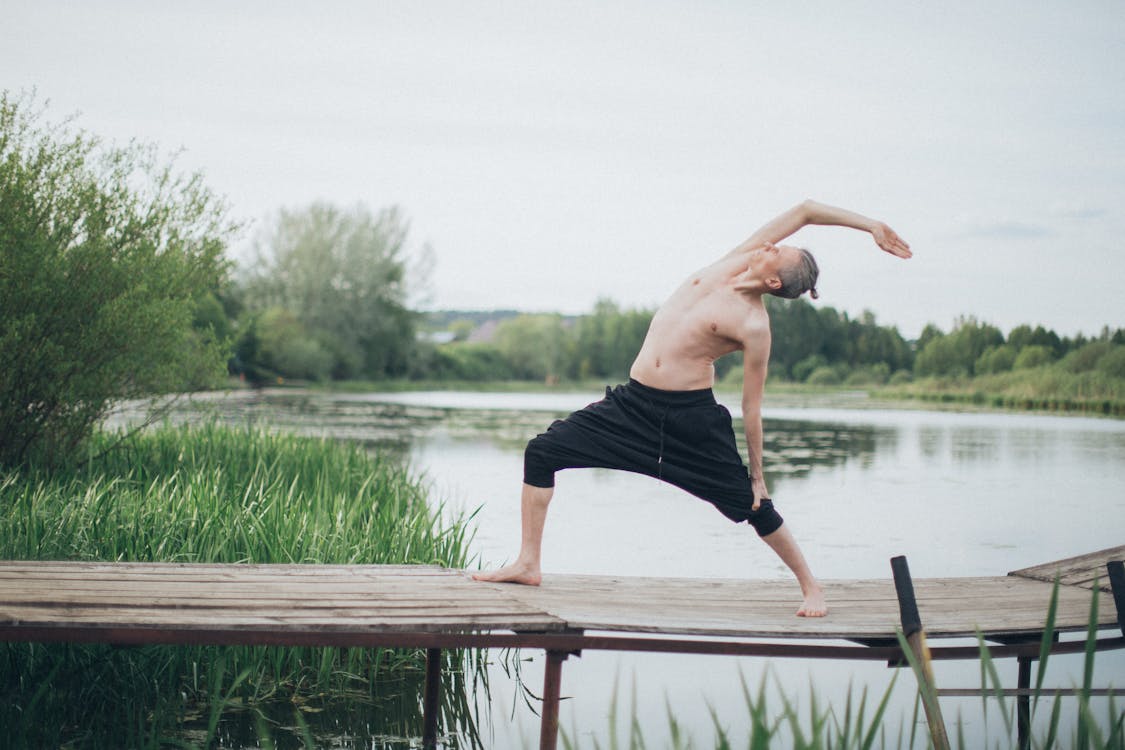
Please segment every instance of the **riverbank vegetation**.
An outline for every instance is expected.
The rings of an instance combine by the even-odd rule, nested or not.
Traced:
[[[121,434],[94,433],[81,467],[44,469],[33,465],[0,473],[0,559],[248,563],[433,564],[462,568],[469,564],[465,523],[443,523],[440,510],[427,502],[427,487],[395,461],[368,454],[359,445],[212,426],[146,430],[119,443]],[[107,737],[115,747],[157,747],[193,719],[214,733],[223,707],[289,701],[289,720],[300,704],[310,708],[327,695],[373,701],[389,695],[419,695],[422,654],[411,651],[376,649],[153,647],[122,649],[103,646],[8,643],[0,646],[0,724],[17,747],[103,747]],[[420,709],[411,699],[383,718],[388,735],[419,736],[421,729]],[[465,720],[464,692],[448,691],[445,714],[451,727]],[[456,672],[463,666],[451,656],[447,668]]]

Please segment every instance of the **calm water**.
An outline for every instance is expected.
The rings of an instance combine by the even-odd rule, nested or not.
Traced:
[[[843,396],[827,404],[774,401],[765,411],[765,462],[772,495],[821,578],[890,577],[889,557],[906,554],[915,577],[988,575],[1125,543],[1125,422],[1068,417],[880,409],[858,396]],[[178,409],[176,419],[218,418],[364,442],[374,449],[396,452],[428,480],[448,513],[478,512],[474,549],[482,566],[491,567],[515,556],[519,535],[518,502],[524,443],[555,418],[600,397],[600,393],[483,394],[454,392],[340,395],[286,391],[205,395]],[[560,472],[544,545],[544,571],[628,575],[787,578],[789,573],[748,527],[731,524],[707,504],[650,478],[602,469]],[[609,708],[615,684],[623,712],[637,717],[650,747],[661,747],[669,740],[667,705],[698,746],[708,746],[715,734],[711,711],[735,739],[748,723],[739,678],[756,687],[765,676],[804,707],[814,686],[819,702],[842,706],[850,684],[881,696],[895,673],[880,664],[588,652],[564,665],[562,725],[583,747],[609,743]],[[490,747],[525,747],[537,742],[538,719],[526,706],[520,684],[497,665],[490,680],[491,718],[483,727]],[[948,721],[961,717],[968,737],[996,736],[1003,726],[993,707],[986,722],[979,699],[945,699],[942,704]],[[894,732],[910,721],[915,682],[904,672],[895,687],[889,714]],[[936,668],[940,687],[979,686],[977,665],[942,662]],[[1098,655],[1096,684],[1125,684],[1125,659],[1120,652]],[[1079,657],[1054,657],[1046,684],[1068,686],[1082,677]],[[542,684],[542,655],[529,651],[520,665],[523,683],[538,695]],[[1008,686],[1015,686],[1015,661],[998,663]],[[737,417],[738,396],[719,396]]]

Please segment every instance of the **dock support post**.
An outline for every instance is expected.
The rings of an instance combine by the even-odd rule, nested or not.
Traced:
[[[1115,604],[1118,625],[1123,636],[1125,636],[1125,563],[1119,560],[1106,562],[1106,566]]]
[[[557,650],[549,650],[545,653],[547,658],[544,678],[543,703],[541,723],[540,750],[556,750],[557,744],[559,724],[559,704],[561,693],[561,681],[562,663],[568,656],[568,652]]]
[[[1026,692],[1022,692],[1016,697],[1017,709],[1017,723],[1018,747],[1022,750],[1030,750],[1030,697]],[[1020,690],[1026,690],[1030,688],[1032,656],[1017,656],[1018,665],[1017,686]]]
[[[950,750],[950,745],[937,696],[936,684],[933,673],[931,657],[917,607],[913,585],[905,556],[898,556],[891,559],[891,563],[900,611],[900,616],[904,636],[917,661],[918,666],[917,673],[934,750]]]
[[[437,747],[438,720],[440,711],[442,648],[426,648],[426,663],[423,705],[423,748],[430,750]]]

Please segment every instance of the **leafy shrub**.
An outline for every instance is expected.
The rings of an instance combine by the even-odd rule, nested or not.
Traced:
[[[1060,362],[1060,366],[1070,372],[1077,373],[1090,371],[1094,370],[1099,360],[1114,347],[1110,341],[1093,341],[1067,354]]]
[[[1013,368],[1017,355],[1016,348],[1009,344],[996,347],[990,347],[978,358],[974,366],[974,371],[978,374],[989,374],[1009,371]]]
[[[1125,346],[1119,345],[1114,345],[1112,349],[1099,359],[1096,366],[1096,370],[1100,373],[1118,378],[1125,378]]]
[[[812,385],[839,385],[842,379],[839,373],[835,368],[828,366],[822,366],[813,371],[808,377],[806,382]]]
[[[0,93],[0,334],[0,465],[13,465],[36,457],[57,464],[71,458],[115,399],[204,387],[225,376],[226,351],[198,300],[219,286],[227,270],[222,250],[236,227],[225,218],[225,206],[203,185],[199,174],[183,178],[159,160],[152,146],[103,147],[95,137],[65,125],[47,125],[30,96],[15,99]],[[197,311],[202,312],[201,325],[194,325]]]
[[[1019,370],[1037,367],[1048,364],[1053,361],[1054,357],[1052,350],[1046,346],[1038,345],[1030,345],[1022,349],[1016,357],[1014,362],[1013,369]]]

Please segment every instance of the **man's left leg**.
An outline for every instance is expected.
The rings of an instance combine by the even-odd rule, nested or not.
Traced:
[[[814,617],[821,617],[826,615],[828,611],[823,591],[810,569],[800,549],[787,524],[784,524],[770,534],[761,537],[790,569],[798,580],[804,599],[803,604],[797,612],[797,616]]]
[[[495,571],[475,573],[471,576],[476,580],[495,582],[509,582],[538,586],[541,582],[541,550],[548,506],[553,495],[553,487],[538,487],[525,483],[522,488],[521,499],[521,544],[519,554],[514,562]]]

